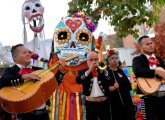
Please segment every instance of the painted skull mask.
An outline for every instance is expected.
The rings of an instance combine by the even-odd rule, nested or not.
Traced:
[[[26,18],[27,18],[30,28],[33,32],[40,32],[42,31],[44,26],[44,22],[43,18],[44,8],[39,0],[28,0],[24,2],[22,9],[22,16]]]
[[[83,19],[79,18],[67,17],[66,18],[61,20],[58,24],[55,29],[54,36],[54,45],[55,51],[53,51],[57,54],[58,58],[65,58],[69,57],[67,56],[76,55],[80,56],[76,59],[72,60],[67,64],[70,66],[75,66],[80,64],[85,61],[86,61],[87,57],[87,53],[88,54],[90,50],[91,52],[92,44],[92,34],[90,30],[87,27]]]

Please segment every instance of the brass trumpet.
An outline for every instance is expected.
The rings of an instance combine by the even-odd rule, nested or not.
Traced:
[[[107,67],[107,62],[105,60],[101,60],[98,65],[98,68],[102,71],[106,69]]]

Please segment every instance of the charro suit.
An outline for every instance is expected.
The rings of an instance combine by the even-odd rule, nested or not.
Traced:
[[[16,65],[11,66],[13,67],[8,67],[5,71],[3,75],[0,80],[0,88],[7,86],[13,86],[18,85],[25,82],[24,81],[22,78],[22,75],[19,74],[20,68]],[[23,113],[24,114],[19,114],[17,115],[18,119],[18,120],[22,119],[20,120],[49,120],[48,110],[47,112],[45,104],[41,106],[44,106],[31,112]],[[32,69],[35,71],[36,70],[40,70],[43,68],[38,67],[34,67],[33,65]],[[45,103],[49,106],[50,106],[50,102],[49,100]],[[41,114],[38,114],[39,113]]]
[[[150,70],[149,65],[149,63],[146,56],[143,54],[141,54],[141,55],[134,58],[133,61],[133,69],[135,73],[136,76],[139,77],[150,77],[150,78],[154,77],[154,70]],[[165,68],[164,62],[163,62],[162,58],[161,58],[157,56],[155,57],[159,60],[160,64],[156,66],[159,66]]]
[[[78,71],[78,75],[76,79],[76,81],[78,84],[82,84],[83,86],[83,93],[85,96],[89,96],[91,92],[92,88],[93,80],[93,76],[91,72],[88,76],[85,76],[85,72],[89,69],[87,68],[83,69]],[[99,74],[98,75],[98,83],[101,89],[105,96],[108,96],[109,92],[108,86],[109,88],[109,82],[110,78],[109,76],[105,76],[103,71],[102,74],[98,68],[97,70]]]
[[[87,98],[85,103],[86,109],[86,119],[89,120],[98,120],[99,117],[99,120],[110,120],[109,102],[108,99],[106,99],[102,101],[98,102],[94,101],[89,101]],[[93,74],[91,73],[87,76],[86,77],[85,72],[89,69],[87,68],[83,69],[78,71],[78,76],[76,77],[76,81],[78,84],[82,84],[83,86],[83,94],[88,97],[89,96],[90,96],[92,90],[93,82],[94,78],[93,80]],[[97,78],[98,80],[98,84],[100,88],[104,95],[103,97],[107,97],[109,94],[109,84],[110,78],[109,76],[105,76],[103,71],[102,74],[98,68],[97,70],[98,74]],[[94,98],[96,97],[92,97],[90,98]]]
[[[138,87],[137,89],[137,93],[142,95],[144,96],[140,98],[145,101],[143,102],[145,103],[141,103],[145,106],[145,110],[143,112],[147,113],[146,114],[146,116],[147,120],[165,120],[165,96],[160,96],[162,97],[156,96],[160,93],[158,92],[157,92],[152,95],[144,95],[140,89]],[[147,57],[143,54],[142,54],[138,56],[133,59],[133,72],[134,72],[136,77],[150,78],[154,78],[155,76],[155,71],[154,69],[150,69],[149,61],[148,61]],[[157,60],[158,58],[159,64],[155,66],[158,67],[160,67],[165,68],[165,66],[162,59],[160,57],[156,56]]]
[[[5,87],[3,86],[8,86],[17,85],[23,83],[24,81],[21,77],[21,75],[17,73],[21,70],[20,69],[17,65],[13,65],[13,66],[6,69],[3,75],[0,80],[0,88]],[[33,66],[32,69],[35,70],[40,70],[43,68]]]
[[[133,71],[136,77],[152,78],[156,77],[155,76],[155,70],[150,69],[149,64],[149,63],[146,56],[143,54],[141,54],[141,55],[134,58],[133,61]],[[160,64],[156,66],[159,67],[165,68],[164,62],[163,61],[160,57],[156,56],[156,57],[159,61]],[[138,95],[140,93],[141,95],[142,93],[138,87],[137,91]]]

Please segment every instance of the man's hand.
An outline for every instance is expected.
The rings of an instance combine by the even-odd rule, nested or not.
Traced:
[[[65,71],[66,61],[63,59],[59,59],[59,61],[57,61],[59,64],[59,68],[60,72],[65,73]]]
[[[119,87],[119,86],[118,82],[115,82],[113,86],[109,86],[110,93],[111,92],[112,92],[118,89]]]
[[[40,80],[39,76],[32,74],[23,74],[22,77],[23,80]]]
[[[97,68],[98,64],[97,62],[92,62],[89,66],[89,68],[85,73],[87,76],[94,70]]]
[[[161,67],[157,67],[155,70],[155,75],[157,75],[164,79],[165,79],[165,70]]]
[[[98,65],[98,63],[96,62],[92,62],[89,67],[89,70],[90,72],[96,69]]]
[[[116,82],[115,81],[114,86],[117,90],[119,87],[119,86],[118,82]]]

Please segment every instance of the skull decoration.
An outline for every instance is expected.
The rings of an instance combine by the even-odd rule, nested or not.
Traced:
[[[85,19],[73,17],[67,17],[63,19],[58,23],[58,24],[55,29],[54,36],[54,52],[57,54],[58,58],[64,58],[64,59],[68,57],[69,56],[73,55],[77,55],[79,56],[77,59],[73,60],[70,61],[68,65],[73,66],[79,65],[80,64],[85,61],[86,61],[87,57],[87,55],[92,48],[92,32],[88,29],[86,24],[84,20]]]
[[[40,0],[26,0],[23,5],[22,10],[22,17],[23,17],[27,18],[30,28],[32,31],[37,33],[42,31],[44,26],[44,22],[43,18],[44,8],[41,3]]]

